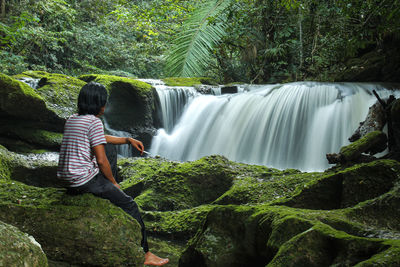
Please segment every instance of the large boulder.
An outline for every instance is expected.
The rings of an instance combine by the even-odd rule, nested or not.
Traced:
[[[41,187],[64,187],[65,185],[62,181],[56,178],[57,166],[56,158],[51,160],[35,155],[26,156],[9,151],[0,145],[0,179],[8,180],[12,179],[29,185]],[[45,154],[37,154],[41,156]]]
[[[109,127],[117,131],[124,131],[130,133],[133,137],[142,141],[146,146],[150,146],[151,139],[156,130],[154,127],[155,113],[154,88],[150,85],[144,82],[129,78],[106,75],[97,75],[93,74],[79,76],[79,78],[87,82],[94,81],[103,84],[109,92],[109,97],[104,116],[105,121]]]
[[[341,170],[331,171],[322,176],[317,179],[308,182],[297,188],[293,195],[289,198],[278,200],[276,204],[305,209],[319,209],[324,210],[337,209],[354,206],[358,203],[375,198],[392,190],[397,182],[399,181],[400,163],[394,160],[379,160],[368,163],[360,164]]]
[[[348,145],[341,148],[339,153],[326,154],[326,157],[329,163],[333,164],[337,163],[346,165],[361,162],[371,161],[376,158],[372,156],[377,153],[382,152],[387,148],[388,144],[387,145],[388,139],[386,134],[381,131],[373,131],[368,133],[363,137]],[[367,153],[371,156],[365,155]]]
[[[214,79],[205,77],[196,77],[192,78],[182,77],[168,77],[161,80],[168,86],[191,86],[191,87],[199,85],[218,85],[218,84]]]
[[[399,183],[400,163],[393,160],[379,160],[346,168],[330,170],[321,175],[313,174],[314,178],[295,188],[289,196],[285,196],[274,201],[263,202],[267,204],[213,206],[208,213],[200,230],[190,241],[180,260],[180,266],[311,266],[352,265],[368,266],[382,264],[396,267],[400,262],[398,255],[400,249],[399,218],[400,196]]]
[[[65,189],[53,188],[61,185],[55,175],[56,163],[39,159],[33,160],[21,155],[10,152],[0,146],[0,220],[16,227],[34,237],[42,246],[43,250],[49,259],[53,261],[73,264],[95,266],[141,266],[143,261],[143,252],[140,245],[141,231],[138,222],[107,200],[96,197],[90,194],[78,195],[69,195]],[[41,188],[24,184],[27,183],[45,187]]]
[[[27,234],[22,232],[17,228],[11,225],[4,223],[0,221],[0,266],[19,266],[40,267],[44,267],[48,266],[47,258],[42,249],[39,243],[31,236]]]
[[[225,158],[220,156],[209,156],[193,162],[178,163],[176,162],[164,161],[159,164],[154,164],[154,159],[148,158],[140,160],[132,161],[128,159],[119,163],[122,169],[120,173],[125,180],[121,183],[122,187],[126,193],[136,197],[136,201],[143,209],[148,210],[168,211],[173,210],[186,209],[201,205],[211,203],[231,187],[234,175],[235,174],[230,167],[231,162]]]
[[[2,125],[0,132],[0,144],[2,144],[12,151],[25,152],[37,151],[42,149],[51,150],[58,150],[62,137],[62,133],[65,117],[73,113],[69,105],[76,104],[71,99],[76,95],[71,88],[77,88],[78,85],[73,86],[77,80],[79,85],[85,84],[81,81],[73,78],[65,79],[58,77],[54,74],[50,74],[39,72],[26,72],[12,77],[0,73],[0,121]],[[34,89],[27,84],[19,80],[27,77],[47,79],[40,88]]]
[[[11,77],[4,74],[0,74],[0,118],[7,118],[36,121],[39,123],[58,123],[59,121],[55,113],[47,108],[45,100],[32,88],[28,85]]]
[[[79,92],[82,87],[86,82],[73,77],[61,74],[42,72],[44,71],[27,71],[20,74],[12,76],[14,77],[12,78],[24,80],[24,78],[38,79],[38,84],[35,92],[43,98],[49,110],[51,110],[63,121],[77,111],[76,105]],[[60,130],[62,131],[63,124],[62,124]]]
[[[0,180],[0,220],[17,227],[35,238],[41,245],[48,258],[54,261],[65,262],[76,265],[99,266],[142,266],[144,258],[143,250],[140,245],[141,233],[139,224],[131,217],[108,201],[89,194],[75,196],[69,195],[62,189],[32,187],[13,180]]]

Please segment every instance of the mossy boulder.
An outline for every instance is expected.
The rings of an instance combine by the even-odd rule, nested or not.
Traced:
[[[72,114],[72,105],[76,106],[76,98],[78,85],[74,82],[79,81],[80,87],[84,82],[64,75],[50,74],[43,72],[24,72],[24,73],[11,77],[0,73],[0,121],[2,125],[0,132],[0,143],[13,151],[24,152],[30,152],[42,149],[53,150],[58,150],[62,138],[61,134],[65,120],[65,117]],[[34,78],[42,77],[41,81],[45,79],[40,88],[34,89],[25,83],[18,80],[25,77]]]
[[[154,89],[147,83],[137,80],[129,78],[116,76],[91,74],[79,76],[79,78],[87,82],[94,81],[103,84],[109,92],[109,97],[104,116],[104,119],[112,129],[131,133],[140,140],[147,146],[149,146],[151,141],[152,136],[155,132],[153,114],[155,113],[154,100]]]
[[[396,254],[400,248],[399,217],[395,215],[400,212],[400,163],[394,160],[378,160],[373,162],[360,164],[351,167],[332,169],[304,180],[304,184],[299,183],[290,195],[270,201],[265,204],[212,206],[200,230],[190,241],[180,260],[180,266],[348,266],[352,265],[369,266],[384,263],[389,266],[398,266],[400,258]],[[303,175],[299,173],[290,175]]]
[[[145,223],[147,231],[152,235],[168,239],[169,240],[186,241],[193,237],[196,233],[201,227],[205,218],[209,211],[213,209],[214,205],[203,205],[189,209],[172,211],[143,211],[143,219]]]
[[[292,196],[298,186],[302,186],[306,183],[315,180],[322,175],[319,173],[304,173],[293,169],[281,170],[270,168],[264,166],[250,165],[231,162],[236,174],[232,186],[223,194],[212,203],[217,204],[247,204],[266,203],[283,198]]]
[[[369,153],[372,155],[384,151],[387,147],[387,138],[386,134],[380,131],[374,131],[367,134],[362,138],[349,145],[345,146],[340,149],[340,153],[343,157],[345,161],[353,161],[359,157],[360,157],[361,153]]]
[[[37,156],[33,157],[17,154],[10,151],[0,145],[0,179],[8,180],[12,179],[13,180],[22,182],[29,185],[41,187],[64,187],[65,185],[61,180],[56,178],[57,166],[57,160],[50,160],[42,159]]]
[[[74,196],[69,195],[62,189],[32,187],[16,181],[6,180],[0,180],[0,220],[4,222],[15,226],[34,237],[41,245],[48,258],[55,261],[66,262],[76,265],[95,266],[142,266],[144,258],[143,252],[140,246],[141,233],[139,224],[131,217],[108,201],[89,194]]]
[[[329,266],[333,265],[344,266],[359,264],[383,260],[390,266],[396,266],[399,260],[395,253],[399,250],[400,244],[399,240],[388,240],[363,237],[361,231],[356,233],[348,233],[343,229],[336,229],[323,221],[329,221],[332,216],[329,211],[319,211],[314,213],[304,210],[274,206],[262,205],[250,207],[230,205],[232,206],[218,206],[210,211],[202,228],[190,242],[188,247],[184,252],[180,260],[180,266]],[[340,221],[344,224],[353,224],[347,218],[340,218],[335,221]],[[390,255],[386,258],[381,256]]]
[[[368,163],[360,164],[334,172],[329,172],[317,179],[304,184],[303,186],[297,188],[295,193],[289,198],[285,200],[281,199],[275,203],[298,208],[317,209],[336,209],[353,206],[366,200],[375,198],[390,191],[399,181],[400,163],[394,160],[378,160]]]
[[[165,78],[161,80],[168,86],[188,86],[192,87],[198,85],[218,85],[218,84],[214,79],[205,77],[196,77],[192,78],[178,77],[168,77],[170,78]]]
[[[22,232],[17,228],[11,225],[4,223],[0,221],[0,266],[21,266],[40,267],[44,267],[48,266],[47,258],[42,249],[39,243],[31,236],[27,234]]]
[[[77,111],[76,107],[78,94],[82,86],[87,83],[77,78],[61,74],[52,73],[48,73],[43,71],[27,71],[12,77],[17,79],[21,79],[25,77],[40,79],[38,83],[38,88],[34,91],[45,100],[47,107],[51,110],[56,113],[59,118],[65,119],[73,114]]]
[[[0,74],[0,113],[3,117],[7,116],[15,118],[19,118],[27,120],[46,121],[50,119],[55,117],[55,114],[51,112],[47,109],[46,104],[44,100],[35,90],[24,83],[4,74]]]
[[[36,152],[42,150],[54,151],[58,151],[61,144],[62,138],[62,133],[58,132],[50,131],[40,128],[40,124],[38,124],[33,121],[27,121],[25,122],[21,121],[3,120],[3,124],[0,130],[0,143],[2,144],[10,150],[17,152],[23,153]]]
[[[211,203],[231,187],[234,173],[230,167],[230,161],[223,157],[219,156],[209,156],[196,161],[183,163],[171,162],[165,162],[161,163],[161,168],[157,169],[149,167],[147,175],[143,173],[144,169],[141,167],[146,165],[146,161],[154,161],[151,159],[144,159],[131,162],[125,161],[121,163],[124,169],[121,173],[125,178],[122,183],[122,187],[125,192],[135,197],[139,190],[140,195],[136,197],[137,204],[146,210],[157,210],[161,211],[185,209],[191,208],[199,205]]]
[[[208,156],[196,161],[183,163],[154,158],[132,159],[124,159],[119,161],[120,174],[123,180],[122,186],[126,193],[136,198],[144,210],[164,210],[189,209],[198,205],[213,203],[214,204],[240,204],[265,203],[285,197],[291,196],[297,187],[302,185],[308,181],[314,180],[322,175],[318,173],[303,173],[295,169],[279,170],[263,166],[243,164],[230,161],[221,156]]]

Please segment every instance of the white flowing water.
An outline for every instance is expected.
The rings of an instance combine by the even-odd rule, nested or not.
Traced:
[[[248,87],[249,91],[230,95],[215,96],[211,95],[199,95],[187,101],[182,116],[168,115],[180,120],[176,123],[168,118],[163,119],[169,123],[166,129],[160,129],[153,139],[150,151],[152,155],[159,155],[168,159],[182,161],[195,160],[207,155],[216,154],[226,156],[229,160],[247,163],[264,165],[281,169],[294,168],[306,171],[320,171],[329,167],[326,157],[326,153],[335,153],[339,151],[340,147],[349,143],[348,139],[358,126],[360,122],[364,120],[369,108],[376,100],[372,93],[373,88],[379,93],[382,98],[394,93],[379,85],[356,83],[333,83],[299,82],[290,84],[258,86]],[[163,88],[157,89],[161,101],[165,101],[165,109],[163,113],[168,111],[171,105],[175,105]]]
[[[167,86],[160,80],[144,79],[140,80],[151,84],[156,89],[160,100],[162,117],[161,119],[163,128],[166,132],[170,133],[180,117],[186,105],[195,97],[199,95],[199,94],[194,88],[190,87],[175,87]]]

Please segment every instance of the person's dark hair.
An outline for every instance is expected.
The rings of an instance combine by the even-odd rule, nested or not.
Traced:
[[[94,82],[89,82],[81,88],[78,98],[78,115],[85,115],[90,114],[95,116],[99,114],[102,107],[106,105],[108,95],[106,89],[102,84]]]

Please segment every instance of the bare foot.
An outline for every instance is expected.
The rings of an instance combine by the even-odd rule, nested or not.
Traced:
[[[150,265],[161,266],[169,262],[169,259],[167,258],[165,259],[161,258],[150,252],[147,252],[145,255],[145,260],[144,265]]]

